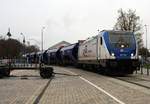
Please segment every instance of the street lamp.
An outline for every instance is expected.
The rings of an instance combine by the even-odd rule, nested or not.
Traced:
[[[147,50],[148,52],[147,43],[147,25],[145,23],[144,27],[145,25],[145,29],[146,33],[145,32],[146,38],[146,62],[147,60],[148,54]],[[147,75],[149,75],[149,70],[147,65],[146,64],[147,71]]]
[[[7,35],[10,40],[11,35],[12,36],[10,32],[10,28],[8,28],[8,32]],[[9,60],[11,56],[9,53],[9,50],[7,50],[7,53]],[[8,48],[10,48],[10,41],[8,44]],[[10,60],[9,61],[10,63]]]
[[[146,36],[146,50],[147,48],[147,25],[143,25],[145,26],[145,28],[146,34],[145,32]],[[146,52],[146,59],[147,57],[147,50]]]
[[[21,33],[19,34],[23,36],[23,43],[25,46],[25,35],[24,37],[23,33]]]
[[[10,28],[8,28],[8,31],[7,36],[10,38],[11,37]]]
[[[23,36],[23,40],[24,50],[24,56],[25,54],[25,35],[24,37],[23,33],[21,33],[19,34]]]
[[[25,57],[25,35],[24,37],[23,33],[21,33],[19,34],[23,36],[23,40],[24,50],[23,48],[24,53],[23,53]],[[24,61],[24,67],[25,65],[25,59]]]
[[[41,32],[41,50],[43,53],[43,34],[45,27],[42,27]]]

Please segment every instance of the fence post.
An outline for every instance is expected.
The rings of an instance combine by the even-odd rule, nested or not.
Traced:
[[[143,74],[143,65],[141,65],[141,74]]]
[[[149,70],[148,65],[146,65],[147,69],[147,75],[149,75]]]

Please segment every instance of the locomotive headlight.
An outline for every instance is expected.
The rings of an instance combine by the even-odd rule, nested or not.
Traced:
[[[115,54],[113,53],[111,53],[111,56],[115,56]]]
[[[121,48],[124,48],[126,46],[122,45],[121,44]]]
[[[131,54],[132,58],[134,55],[132,52]]]

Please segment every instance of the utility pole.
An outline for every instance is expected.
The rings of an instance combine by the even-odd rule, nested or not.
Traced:
[[[41,32],[41,52],[43,52],[43,34],[45,27],[42,27]]]
[[[7,49],[8,47],[7,52],[7,57],[9,60],[9,66],[11,63],[10,64],[11,60],[11,58],[10,60],[11,56],[11,55],[8,53],[12,51],[9,50],[10,46],[10,42],[8,40],[8,45]],[[8,28],[8,32],[7,35],[10,40],[11,35],[12,36],[10,32],[10,28]]]
[[[148,52],[147,41],[147,25],[145,23],[144,27],[145,25],[145,29],[146,33],[145,32],[146,36],[146,61],[147,61],[148,54],[147,50]],[[148,76],[149,74],[149,70],[146,62],[147,73]]]
[[[43,55],[42,57],[43,49],[43,34],[45,27],[43,26],[41,30],[41,52],[40,59],[39,63],[40,61],[40,67],[42,65]]]
[[[25,57],[25,35],[24,37],[23,33],[21,33],[19,34],[23,36],[23,54]],[[24,61],[24,67],[25,65],[25,59]]]

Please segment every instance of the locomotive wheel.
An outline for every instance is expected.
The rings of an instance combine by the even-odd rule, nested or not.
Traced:
[[[51,67],[47,67],[45,68],[41,68],[40,71],[40,76],[45,79],[52,77],[53,72],[53,68]]]

